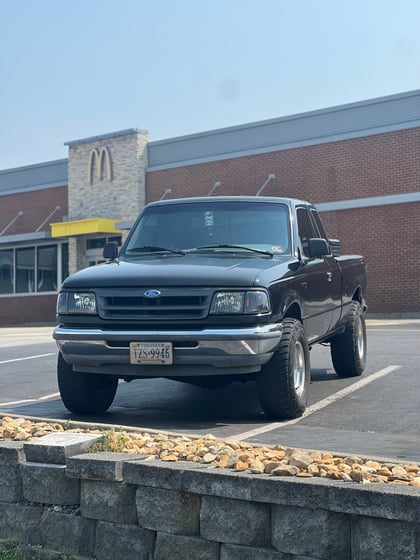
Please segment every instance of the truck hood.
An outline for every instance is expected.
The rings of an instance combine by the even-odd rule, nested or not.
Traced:
[[[90,289],[108,287],[150,287],[154,288],[165,286],[233,286],[241,287],[258,286],[268,287],[271,283],[290,273],[288,266],[290,256],[277,256],[273,258],[248,256],[219,256],[199,255],[195,254],[182,256],[174,255],[143,258],[136,262],[128,262],[124,261],[107,263],[84,269],[67,278],[62,285],[62,289]]]

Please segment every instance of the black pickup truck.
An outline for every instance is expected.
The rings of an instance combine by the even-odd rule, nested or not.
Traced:
[[[235,196],[164,200],[147,205],[135,223],[120,251],[114,242],[104,247],[105,263],[77,272],[65,280],[58,297],[55,336],[59,349],[58,364],[58,385],[64,405],[73,413],[96,413],[106,411],[113,402],[119,378],[128,381],[141,378],[163,377],[216,389],[232,381],[254,381],[262,409],[269,418],[294,418],[303,414],[307,402],[310,379],[310,348],[317,343],[329,343],[334,368],[338,376],[347,377],[362,375],[366,359],[365,299],[366,273],[363,256],[339,256],[339,241],[328,239],[316,208],[308,202],[287,198]]]

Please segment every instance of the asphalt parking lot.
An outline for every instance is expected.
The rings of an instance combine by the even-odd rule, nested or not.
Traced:
[[[253,383],[235,383],[220,390],[205,390],[163,379],[134,381],[120,384],[114,403],[108,413],[93,417],[71,415],[63,406],[58,393],[55,369],[57,349],[51,337],[52,327],[0,328],[0,413],[44,418],[67,419],[192,435],[212,434],[221,439],[233,438],[271,445],[279,444],[288,446],[419,462],[420,458],[420,348],[419,344],[420,320],[408,319],[404,320],[368,320],[368,360],[365,373],[357,379],[339,379],[333,371],[328,348],[319,346],[311,350],[312,380],[308,408],[302,418],[281,422],[268,422],[260,408]]]

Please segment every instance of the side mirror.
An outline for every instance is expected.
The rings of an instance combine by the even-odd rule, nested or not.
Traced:
[[[118,256],[118,244],[115,242],[107,242],[104,247],[103,252],[103,256],[105,259],[112,260],[116,259]]]
[[[309,238],[308,241],[308,253],[311,258],[320,258],[330,254],[330,248],[328,243],[326,239],[320,238]]]

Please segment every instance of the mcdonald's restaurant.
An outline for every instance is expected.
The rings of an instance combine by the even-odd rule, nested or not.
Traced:
[[[82,268],[102,263],[102,248],[109,239],[122,243],[131,225],[146,203],[163,198],[228,195],[257,195],[296,197],[314,202],[323,216],[329,236],[340,239],[343,253],[365,255],[368,266],[369,289],[367,297],[370,313],[389,317],[420,316],[420,284],[418,264],[420,260],[420,89],[410,92],[279,118],[150,142],[147,131],[135,128],[66,142],[68,158],[0,171],[0,326],[23,324],[49,324],[54,322],[56,296],[62,281],[70,274]]]

